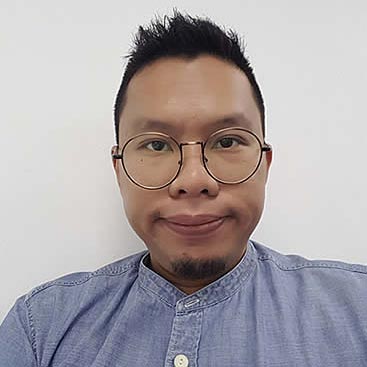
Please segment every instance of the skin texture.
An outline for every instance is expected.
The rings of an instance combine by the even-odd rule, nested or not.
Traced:
[[[182,170],[174,182],[164,188],[157,190],[146,190],[135,185],[127,177],[119,160],[111,159],[122,197],[125,211],[130,224],[137,234],[144,242],[150,253],[150,268],[169,281],[179,289],[187,294],[191,294],[218,279],[236,266],[246,252],[247,242],[258,223],[263,212],[265,193],[265,188],[272,159],[272,151],[264,152],[261,164],[255,175],[244,183],[232,185],[219,183],[209,176],[202,165],[200,145],[184,146],[183,151],[184,158]],[[204,55],[192,60],[171,57],[157,60],[139,71],[132,79],[128,87],[126,103],[120,117],[120,138],[119,143],[120,149],[126,140],[138,133],[153,130],[144,128],[144,121],[151,119],[167,122],[173,127],[170,131],[153,129],[173,135],[178,142],[191,141],[205,141],[208,136],[222,126],[214,126],[214,121],[230,115],[244,115],[248,121],[231,121],[228,126],[241,126],[251,130],[264,142],[261,126],[260,112],[257,107],[246,75],[234,65],[212,56]],[[177,234],[169,229],[164,218],[178,213],[193,214],[215,214],[226,217],[221,227],[212,234],[201,236],[186,236]]]

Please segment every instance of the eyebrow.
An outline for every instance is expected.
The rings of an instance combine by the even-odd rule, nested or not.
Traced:
[[[249,119],[242,113],[237,113],[228,115],[215,120],[209,122],[202,126],[201,130],[208,131],[210,128],[213,132],[221,128],[238,126],[250,129],[253,125]],[[159,120],[151,119],[142,119],[135,124],[139,126],[138,130],[143,132],[146,131],[162,131],[168,133],[169,135],[173,135],[178,132],[182,133],[183,126],[181,125],[178,127],[168,122]]]

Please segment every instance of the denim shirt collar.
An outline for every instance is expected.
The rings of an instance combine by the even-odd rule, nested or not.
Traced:
[[[146,262],[149,254],[149,251],[141,258],[139,266],[139,273],[138,278],[140,286],[147,290],[151,291],[156,297],[171,307],[177,307],[179,311],[185,312],[186,311],[209,306],[219,302],[233,295],[238,289],[244,285],[256,267],[256,251],[251,241],[249,239],[246,251],[238,264],[227,273],[218,279],[192,294],[188,295],[180,290],[167,280],[149,268],[144,262]]]

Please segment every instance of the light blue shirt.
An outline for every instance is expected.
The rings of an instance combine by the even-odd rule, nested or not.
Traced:
[[[269,366],[324,367],[328,366],[355,367],[367,366],[367,266],[327,260],[311,260],[295,255],[284,255],[252,240],[250,240],[245,254],[235,268],[217,280],[191,295],[187,295],[145,265],[143,261],[150,253],[146,250],[109,264],[93,272],[73,273],[39,286],[17,300],[0,327],[0,367],[220,367]]]

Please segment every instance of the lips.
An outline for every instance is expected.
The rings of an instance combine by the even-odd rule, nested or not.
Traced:
[[[165,225],[171,230],[178,234],[188,236],[196,236],[213,234],[222,225],[225,220],[225,217],[215,215],[207,214],[194,215],[194,216],[182,214],[163,218]]]
[[[177,215],[164,218],[169,222],[176,224],[190,226],[200,225],[215,221],[222,218],[222,217],[215,215],[205,214],[195,215],[191,215],[179,214],[181,215]]]

